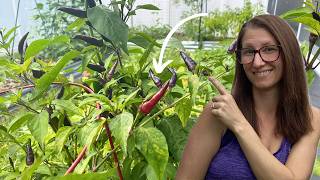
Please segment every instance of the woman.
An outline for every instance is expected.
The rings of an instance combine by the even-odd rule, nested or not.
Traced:
[[[316,154],[320,131],[320,110],[311,106],[308,100],[307,87],[302,56],[294,32],[286,22],[277,16],[269,15],[260,15],[252,19],[243,25],[238,36],[236,53],[237,57],[235,77],[232,90],[232,95],[228,93],[218,81],[213,79],[213,83],[221,94],[215,97],[207,104],[190,134],[177,174],[177,179],[185,180],[198,179],[265,179],[269,180],[294,179],[306,179],[310,178]]]

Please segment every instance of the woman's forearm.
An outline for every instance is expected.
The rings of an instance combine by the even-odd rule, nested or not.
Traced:
[[[294,175],[289,168],[288,168],[283,164],[275,157],[268,150],[262,143],[259,137],[250,124],[246,120],[240,125],[239,125],[233,130],[242,149],[248,161],[253,172],[258,179],[266,179],[270,180],[275,179],[279,180],[284,179],[294,179]]]

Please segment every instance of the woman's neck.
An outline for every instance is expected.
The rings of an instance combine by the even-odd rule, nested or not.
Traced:
[[[258,115],[268,116],[271,118],[275,118],[276,112],[277,107],[279,99],[279,88],[274,88],[266,90],[264,90],[253,88],[252,90],[253,94],[253,98],[255,106],[255,109]]]

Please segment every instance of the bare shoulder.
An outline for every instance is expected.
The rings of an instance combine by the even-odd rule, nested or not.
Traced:
[[[320,109],[314,106],[313,105],[311,109],[312,111],[312,125],[313,129],[319,132],[320,134]]]

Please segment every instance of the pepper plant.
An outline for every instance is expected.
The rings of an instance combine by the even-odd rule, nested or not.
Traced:
[[[215,50],[204,57],[199,55],[200,51],[191,54],[178,46],[172,45],[166,56],[175,60],[170,67],[161,74],[153,74],[150,56],[158,57],[162,42],[144,33],[139,32],[129,33],[126,21],[137,12],[143,9],[150,10],[160,10],[152,4],[136,5],[134,0],[111,1],[109,5],[103,5],[101,1],[87,0],[82,8],[68,7],[60,7],[59,11],[65,12],[70,16],[76,17],[74,34],[68,35],[63,34],[45,39],[39,39],[27,44],[28,36],[24,36],[18,45],[19,55],[8,53],[0,57],[0,73],[7,78],[1,79],[1,84],[9,78],[21,84],[17,87],[10,87],[0,92],[1,123],[0,128],[1,146],[0,155],[0,177],[8,179],[54,179],[87,178],[110,179],[174,179],[188,133],[204,105],[209,101],[215,92],[207,80],[207,76],[212,74],[221,79],[224,84],[230,88],[233,69],[234,56],[226,54],[226,48]],[[39,53],[49,53],[51,47],[56,45],[62,46],[66,52],[58,59],[44,58]],[[1,49],[9,49],[13,30],[1,29]],[[88,74],[77,80],[75,71]],[[70,67],[71,62],[80,64],[80,67]],[[132,42],[135,46],[128,46],[128,42]],[[65,76],[71,72],[74,76]],[[86,27],[89,31],[81,31]]]

